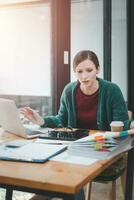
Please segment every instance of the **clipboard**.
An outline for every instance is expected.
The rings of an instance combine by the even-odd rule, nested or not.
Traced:
[[[32,142],[34,143],[30,143],[18,148],[1,147],[0,150],[0,160],[14,161],[23,162],[41,163],[43,163],[47,161],[54,156],[66,150],[67,149],[67,145],[60,145],[44,144],[36,143]]]

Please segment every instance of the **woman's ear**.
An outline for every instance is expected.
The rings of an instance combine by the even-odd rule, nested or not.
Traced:
[[[100,71],[100,67],[98,66],[96,75],[97,73],[98,75]]]

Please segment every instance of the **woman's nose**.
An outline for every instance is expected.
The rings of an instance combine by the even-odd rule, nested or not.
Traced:
[[[83,73],[82,76],[83,79],[87,79],[88,76],[87,73]]]

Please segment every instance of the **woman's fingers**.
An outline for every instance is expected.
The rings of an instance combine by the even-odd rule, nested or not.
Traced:
[[[29,107],[23,107],[25,108],[20,108],[20,113],[24,115],[26,117],[30,117],[34,115],[34,111],[33,110],[28,108]]]
[[[44,119],[37,113],[38,112],[34,110],[29,107],[22,107],[24,108],[20,108],[20,113],[24,115],[27,119],[34,123],[39,125],[43,125],[44,123]]]

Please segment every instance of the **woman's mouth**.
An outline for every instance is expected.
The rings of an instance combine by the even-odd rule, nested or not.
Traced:
[[[89,83],[88,79],[87,81],[82,81],[83,84],[85,84]]]

